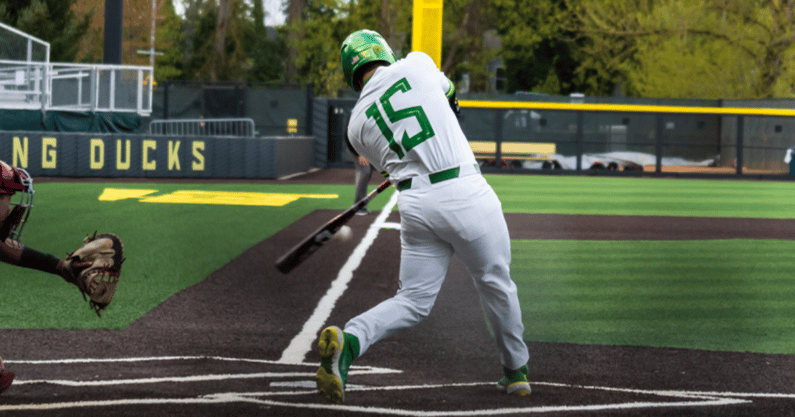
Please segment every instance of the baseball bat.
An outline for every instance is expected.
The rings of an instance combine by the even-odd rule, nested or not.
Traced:
[[[348,209],[321,226],[316,231],[309,235],[282,256],[276,262],[276,268],[281,272],[285,274],[290,272],[316,251],[325,243],[332,238],[339,229],[354,216],[357,211],[364,207],[375,197],[391,185],[390,181],[388,180],[382,183],[375,189]]]

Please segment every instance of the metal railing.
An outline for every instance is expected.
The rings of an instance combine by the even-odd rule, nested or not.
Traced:
[[[209,119],[202,118],[198,119],[174,119],[152,120],[149,125],[149,134],[156,135],[197,136],[222,136],[253,137],[257,134],[253,119],[249,118],[221,118]]]
[[[152,111],[153,67],[136,66],[54,63],[0,60],[0,108],[55,110],[74,110],[128,112],[136,112],[147,117]]]

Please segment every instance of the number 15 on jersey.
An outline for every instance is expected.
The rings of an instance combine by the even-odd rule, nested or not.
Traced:
[[[396,142],[394,134],[385,121],[384,117],[374,101],[365,113],[368,118],[373,118],[385,138],[388,142],[391,149],[402,159],[406,153],[419,144],[435,135],[434,131],[424,111],[420,105],[397,110],[395,110],[390,102],[391,97],[399,92],[406,93],[412,89],[405,77],[399,81],[393,84],[378,100],[383,108],[387,118],[393,124],[401,120],[411,118],[416,118],[422,131],[410,137],[408,132],[404,132],[399,144]]]

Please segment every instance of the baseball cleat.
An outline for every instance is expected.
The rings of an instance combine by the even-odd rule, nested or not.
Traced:
[[[497,383],[497,388],[511,395],[522,396],[530,395],[532,391],[529,383],[527,377],[529,371],[526,365],[516,370],[509,370],[504,367],[504,375]]]
[[[317,389],[326,402],[340,404],[343,402],[348,370],[353,359],[350,347],[349,347],[344,333],[339,327],[331,326],[324,329],[321,333],[318,345],[318,349],[321,356],[321,365],[317,372],[316,377]]]
[[[1,357],[0,359],[0,394],[12,385],[13,381],[15,377],[15,372],[5,369]]]

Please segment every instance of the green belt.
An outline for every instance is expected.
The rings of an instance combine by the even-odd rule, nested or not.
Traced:
[[[451,179],[458,178],[460,170],[460,167],[457,167],[431,174],[428,175],[431,184],[435,184],[443,181]],[[408,178],[397,183],[396,188],[400,191],[406,190],[411,188],[412,182],[412,178]]]

